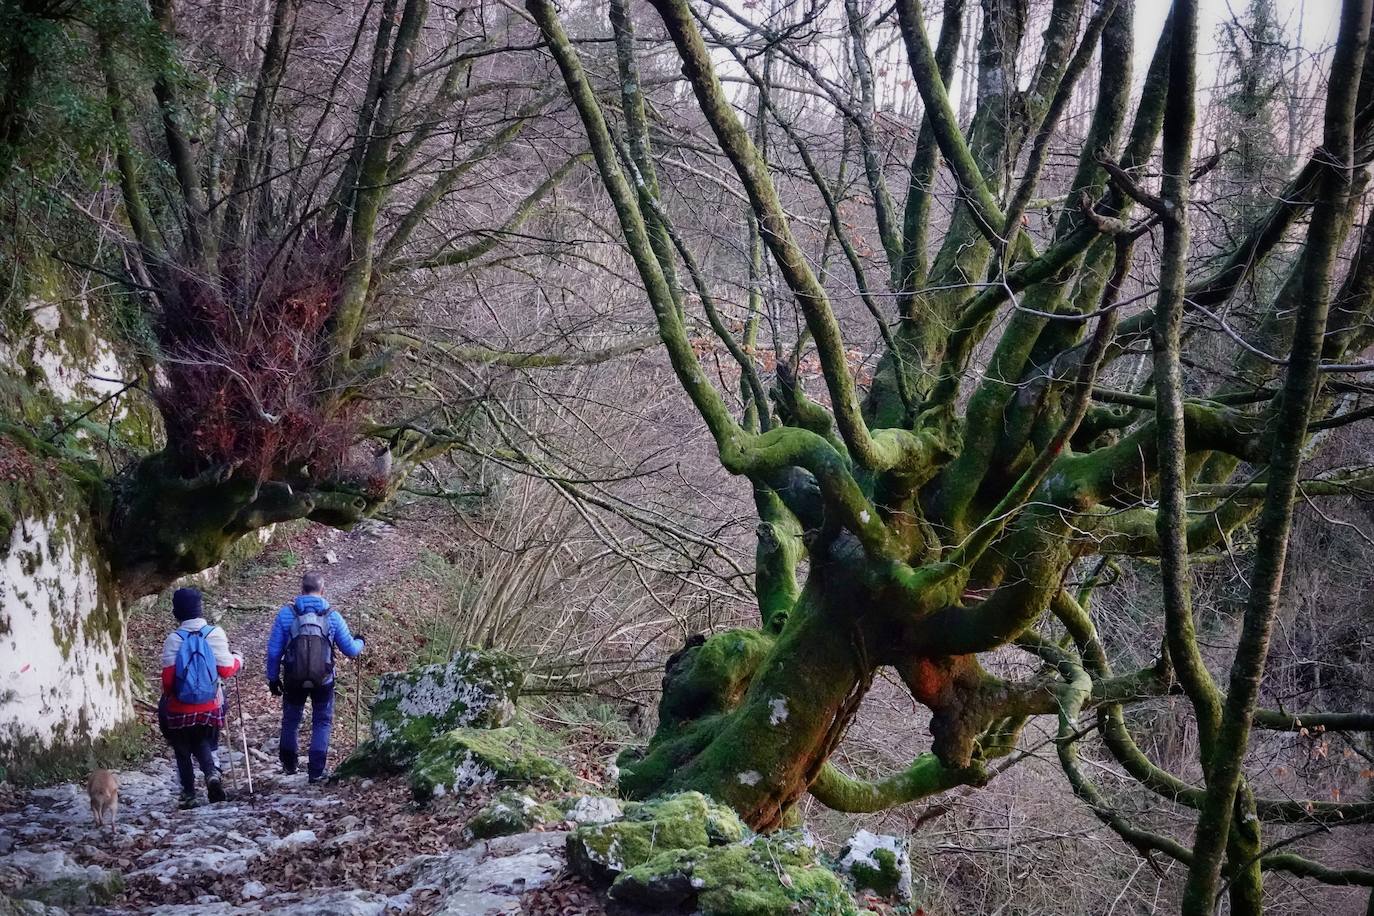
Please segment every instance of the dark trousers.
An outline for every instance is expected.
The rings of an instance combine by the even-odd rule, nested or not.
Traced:
[[[216,756],[220,738],[220,729],[207,725],[194,725],[189,727],[170,729],[164,728],[163,733],[174,752],[182,791],[187,794],[193,794],[195,790],[195,766],[198,764],[207,781],[219,773]]]
[[[308,776],[313,779],[324,776],[332,727],[334,692],[334,684],[332,683],[310,689],[286,688],[283,693],[283,710],[279,752],[282,765],[289,770],[294,770],[298,763],[298,731],[303,718],[305,702],[309,699],[311,706],[311,736],[308,755]]]

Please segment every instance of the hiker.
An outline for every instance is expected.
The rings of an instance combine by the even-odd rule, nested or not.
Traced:
[[[332,724],[334,693],[333,652],[336,648],[349,658],[356,658],[364,650],[364,641],[351,633],[342,615],[331,607],[322,595],[322,577],[313,571],[302,576],[301,595],[279,609],[267,646],[266,673],[271,693],[282,698],[283,708],[279,752],[283,774],[295,775],[298,765],[298,732],[307,698],[311,704],[311,737],[308,755],[308,782],[314,784],[324,780]]]
[[[217,756],[221,730],[225,723],[227,704],[221,685],[222,680],[236,675],[242,669],[242,656],[230,651],[227,635],[221,627],[210,624],[204,617],[201,592],[194,588],[179,588],[173,595],[173,612],[179,625],[165,640],[161,655],[163,692],[158,709],[159,727],[175,754],[181,788],[179,807],[192,809],[196,804],[195,765],[199,765],[204,776],[208,800],[214,804],[225,800]]]

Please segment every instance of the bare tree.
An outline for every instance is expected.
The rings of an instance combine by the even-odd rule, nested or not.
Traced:
[[[1336,869],[1263,845],[1262,823],[1354,825],[1374,816],[1371,805],[1259,797],[1245,786],[1241,764],[1251,729],[1371,729],[1368,714],[1264,709],[1257,702],[1294,500],[1368,487],[1363,465],[1301,479],[1311,433],[1353,424],[1370,412],[1350,405],[1371,331],[1370,229],[1354,229],[1371,135],[1368,2],[1346,2],[1330,77],[1322,144],[1226,251],[1197,265],[1189,257],[1190,190],[1218,161],[1193,159],[1196,3],[1177,1],[1137,104],[1131,106],[1132,3],[1067,1],[982,3],[972,120],[962,126],[949,88],[967,22],[962,2],[945,2],[934,45],[919,0],[897,0],[894,18],[856,3],[817,4],[755,21],[729,5],[649,0],[699,110],[704,137],[688,118],[648,120],[632,13],[623,1],[611,5],[616,67],[577,50],[551,1],[526,0],[579,116],[675,373],[714,441],[722,467],[750,482],[759,509],[758,626],[694,639],[668,663],[657,733],[641,756],[623,761],[622,787],[635,796],[691,787],[727,800],[759,830],[784,825],[805,792],[839,811],[874,811],[986,779],[1031,716],[1057,716],[1059,761],[1075,792],[1137,851],[1190,863],[1189,911],[1209,911],[1223,870],[1235,912],[1258,911],[1263,868],[1368,887],[1374,872]],[[677,134],[728,166],[730,191],[741,199],[804,326],[772,367],[724,321],[709,322],[745,384],[740,398],[715,383],[685,325],[689,307],[724,315],[722,284],[700,259],[664,176],[682,168]],[[891,668],[931,715],[932,751],[883,780],[859,781],[828,762],[877,673]],[[1153,664],[1114,672],[1087,606],[1099,558],[1158,557],[1166,637]],[[1253,522],[1256,538],[1245,621],[1225,691],[1208,670],[1190,608],[1189,559],[1230,547],[1228,537]],[[1178,685],[1192,702],[1202,731],[1202,787],[1164,770],[1140,752],[1122,718],[1123,705],[1167,694]],[[1200,812],[1195,848],[1117,811],[1078,761],[1089,712],[1120,767],[1169,802]],[[881,35],[901,46],[924,112],[902,159],[882,129],[873,60]],[[1250,339],[1227,323],[1226,306],[1282,243],[1302,250]],[[1096,104],[1071,171],[1047,167],[1075,91],[1096,60]],[[825,105],[858,145],[862,192],[831,179],[817,114],[800,111]],[[1024,650],[1042,666],[1032,678],[997,677],[979,660],[1006,646]],[[847,64],[820,63],[829,13],[845,33]],[[1223,343],[1230,364],[1196,365],[1203,340]],[[824,265],[832,238],[848,262],[851,286]],[[1161,188],[1151,191],[1150,168],[1162,128]],[[745,106],[726,87],[740,79],[757,95]],[[1143,376],[1136,357],[1147,340],[1154,371]],[[824,391],[807,392],[806,366],[817,368]],[[783,153],[760,142],[771,130],[787,138]],[[1037,230],[1029,213],[1050,206],[1055,216]],[[862,349],[871,343],[879,355],[870,381]],[[1158,260],[1137,245],[1163,233]],[[823,212],[823,231],[807,218],[807,200]]]
[[[148,317],[152,344],[144,354],[147,377],[130,383],[151,393],[167,436],[163,447],[90,482],[114,576],[126,597],[151,593],[177,577],[215,565],[237,537],[275,522],[305,518],[345,528],[384,505],[417,466],[457,444],[453,429],[472,406],[471,367],[494,364],[516,370],[595,363],[656,344],[645,333],[600,334],[590,346],[572,336],[533,335],[499,348],[466,338],[434,311],[423,321],[423,278],[440,271],[454,284],[505,253],[535,256],[561,247],[520,232],[558,187],[580,169],[585,153],[524,140],[525,130],[555,97],[548,84],[521,78],[499,56],[509,43],[507,11],[481,6],[433,7],[425,0],[364,1],[331,11],[294,0],[275,0],[265,14],[207,29],[201,17],[223,14],[156,0],[149,6],[41,7],[27,13],[63,30],[68,47],[86,46],[101,81],[123,214],[102,228],[123,229],[126,271],[114,270]],[[34,69],[18,58],[8,68],[0,130],[13,135]],[[492,206],[464,210],[474,185],[500,186]],[[426,383],[439,397],[412,397]]]

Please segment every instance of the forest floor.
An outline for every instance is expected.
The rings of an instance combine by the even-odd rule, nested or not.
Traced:
[[[0,855],[24,852],[51,857],[36,866],[73,873],[93,865],[123,874],[123,888],[107,907],[76,907],[86,913],[241,914],[262,912],[363,914],[444,912],[601,913],[598,895],[563,873],[561,836],[514,838],[474,845],[462,834],[468,820],[488,799],[481,793],[420,808],[413,804],[404,778],[353,780],[308,787],[303,774],[284,777],[276,757],[281,702],[270,696],[263,671],[266,641],[278,606],[296,596],[301,572],[314,568],[325,574],[325,595],[368,643],[360,660],[339,663],[330,769],[338,765],[368,733],[366,691],[374,675],[431,660],[445,602],[444,583],[431,572],[438,553],[417,529],[371,524],[348,534],[312,525],[281,536],[260,555],[205,589],[207,607],[245,660],[244,670],[231,687],[231,722],[222,739],[221,755],[230,801],[183,812],[176,809],[175,766],[155,730],[149,730],[150,757],[141,765],[121,772],[121,821],[112,835],[91,822],[84,785],[72,783],[0,795]],[[562,762],[593,785],[604,780],[604,761],[616,751],[605,732],[534,704],[526,712],[565,737]],[[128,628],[130,652],[138,659],[150,692],[156,690],[159,646],[174,623],[165,602],[133,614]],[[139,705],[150,722],[153,692]],[[309,739],[307,715],[301,737],[302,759]],[[462,893],[478,894],[465,905]]]

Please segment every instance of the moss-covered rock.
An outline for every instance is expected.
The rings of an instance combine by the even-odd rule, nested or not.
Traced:
[[[593,881],[608,882],[626,870],[639,866],[665,850],[689,850],[697,847],[716,846],[739,842],[746,835],[746,829],[734,811],[697,792],[685,792],[645,802],[626,804],[624,818],[609,823],[580,826],[568,836],[569,863],[582,875]]]
[[[770,836],[760,836],[747,843],[664,851],[619,875],[608,894],[616,902],[657,910],[690,907],[704,916],[781,916],[800,913],[833,916],[856,914],[858,910],[839,878],[817,862],[814,854],[795,832],[786,831]]]
[[[533,784],[559,789],[569,789],[574,781],[572,774],[562,765],[543,756],[541,752],[551,746],[553,738],[528,722],[518,721],[515,725],[494,729],[456,728],[437,736],[425,746],[411,766],[410,781],[413,798],[423,803],[435,797],[452,794],[463,795],[480,786],[499,784]]]
[[[894,836],[876,834],[861,829],[851,837],[842,850],[838,865],[840,869],[849,875],[858,890],[868,890],[880,896],[900,900],[909,900],[912,895],[910,858],[907,842]]]
[[[387,673],[381,676],[371,710],[371,736],[337,770],[340,776],[367,775],[405,770],[435,737],[456,728],[493,729],[507,726],[514,720],[516,700],[523,682],[523,672],[515,659],[503,653],[472,648],[461,651],[447,664],[426,666],[402,672]]]
[[[469,835],[477,840],[528,832],[539,826],[561,822],[564,814],[554,805],[539,802],[530,796],[514,791],[504,791],[494,797],[490,803],[470,820],[466,828]]]
[[[67,910],[51,906],[32,900],[16,900],[0,893],[0,916],[67,916]]]
[[[22,850],[0,858],[0,891],[19,901],[28,900],[54,907],[66,908],[99,906],[111,903],[123,890],[123,879],[118,873],[92,865],[82,867],[60,850],[42,853]]]

